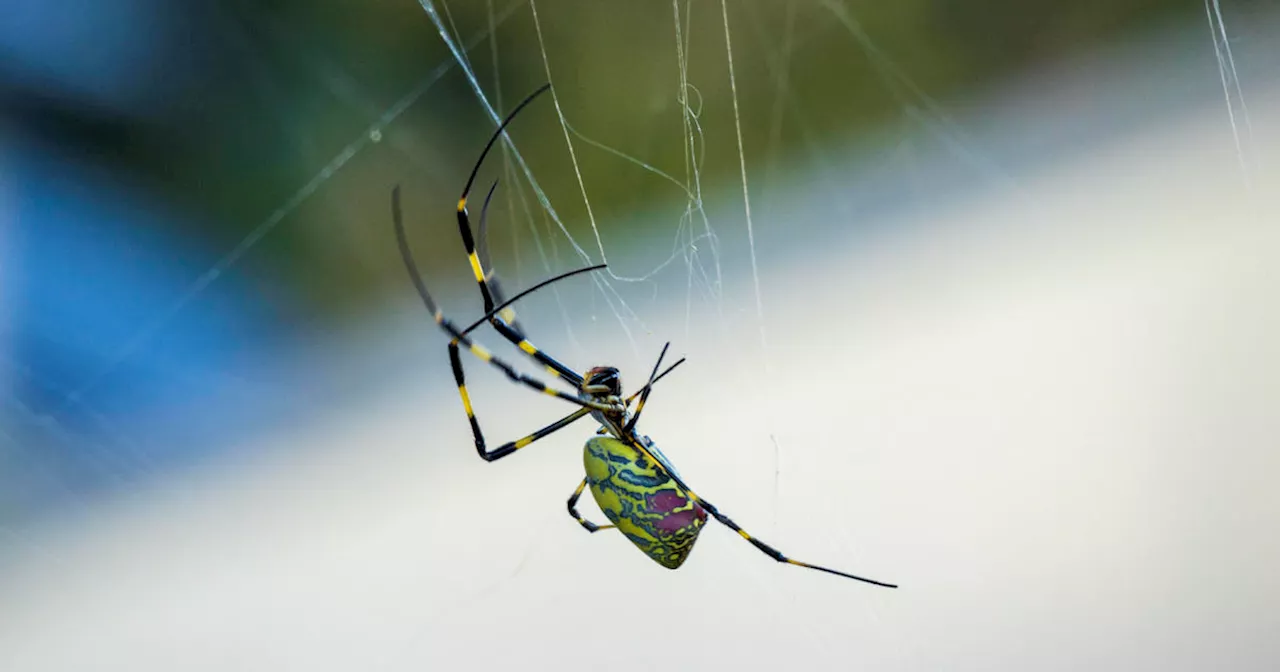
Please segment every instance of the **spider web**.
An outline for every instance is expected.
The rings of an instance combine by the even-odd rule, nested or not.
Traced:
[[[686,201],[670,254],[639,274],[619,274],[614,266],[603,276],[592,276],[594,286],[638,359],[642,356],[633,331],[649,329],[613,283],[646,283],[677,262],[684,267],[686,279],[685,315],[686,337],[699,292],[712,301],[712,307],[723,317],[724,278],[721,260],[721,235],[705,207],[700,153],[706,141],[699,108],[699,91],[688,75],[689,45],[695,34],[710,40],[709,27],[696,31],[689,26],[690,4],[674,0],[671,5],[679,78],[677,85],[687,150],[683,179],[578,132],[553,93],[555,108],[586,211],[594,245],[590,252],[569,230],[514,142],[505,136],[502,147],[504,171],[510,179],[517,168],[562,240],[583,264],[610,261],[591,207],[591,200],[576,157],[575,139],[639,168],[661,176],[684,194]],[[100,448],[100,460],[123,463],[111,469],[126,481],[151,469],[141,451],[85,400],[99,382],[132,357],[275,230],[314,195],[340,176],[349,162],[378,143],[399,118],[456,67],[463,73],[486,114],[496,123],[501,116],[470,64],[470,52],[486,42],[497,59],[498,43],[490,38],[497,26],[525,5],[515,1],[496,11],[490,2],[491,24],[463,40],[445,6],[421,0],[421,6],[454,58],[436,65],[420,81],[358,133],[294,193],[287,197],[221,258],[188,284],[174,301],[145,324],[97,369],[89,372],[72,389],[49,385],[51,393],[64,399],[62,411],[73,409],[117,442]],[[899,100],[903,115],[923,126],[993,180],[1013,179],[982,154],[981,146],[881,50],[844,3],[824,0],[818,4],[863,48],[890,95]],[[773,358],[768,351],[764,301],[760,281],[751,201],[752,187],[743,142],[732,45],[734,34],[728,4],[721,2],[726,75],[730,83],[741,188],[741,216],[749,258],[757,351],[766,378],[770,377]],[[1204,7],[1221,76],[1226,111],[1245,181],[1259,167],[1252,149],[1253,129],[1219,0],[1205,0]],[[802,115],[788,89],[787,61],[795,47],[796,3],[789,3],[779,51],[767,59],[778,90],[771,111],[770,156],[777,156],[785,110]],[[538,54],[548,81],[557,82],[543,39],[536,0],[527,3],[538,30]],[[31,410],[17,397],[9,399],[11,410],[60,432],[52,415]],[[555,261],[546,251],[546,235],[530,227],[543,272],[551,272]],[[556,294],[565,331],[573,338],[574,314]],[[10,376],[34,376],[19,362],[10,362]],[[756,31],[763,29],[748,7],[743,13]],[[770,179],[777,170],[776,158],[767,168]],[[824,161],[820,153],[810,153],[814,164]],[[508,198],[524,197],[522,190],[511,190]],[[798,123],[801,134],[809,131],[802,118]]]
[[[577,161],[574,139],[669,180],[687,199],[671,254],[639,274],[620,274],[612,267],[606,277],[593,276],[593,284],[638,357],[640,353],[632,330],[648,328],[612,282],[644,283],[679,261],[686,269],[686,324],[694,309],[695,287],[711,298],[719,310],[724,283],[718,233],[703,203],[700,148],[705,142],[697,101],[698,87],[688,80],[688,48],[695,32],[688,27],[689,4],[675,1],[671,5],[679,75],[679,98],[687,142],[683,181],[641,159],[617,151],[577,131],[553,94],[556,112],[585,206],[595,248],[592,253],[571,234],[514,142],[507,136],[503,143],[504,169],[510,176],[512,159],[566,244],[583,263],[608,262],[610,258],[591,209],[590,198]],[[438,65],[336,153],[310,179],[274,209],[220,259],[195,278],[172,303],[138,328],[135,334],[98,369],[87,373],[74,388],[52,390],[70,407],[103,427],[109,426],[105,418],[83,402],[100,380],[134,355],[266,238],[307,200],[339,176],[349,162],[381,141],[383,134],[430,89],[456,67],[463,73],[486,113],[496,123],[501,113],[490,101],[469,62],[469,52],[485,42],[497,53],[498,43],[488,39],[499,24],[525,5],[513,1],[491,17],[491,25],[462,40],[444,5],[444,17],[431,0],[419,1],[455,59]],[[879,49],[844,3],[826,0],[819,3],[865,51],[891,95],[899,100],[904,115],[919,123],[995,181],[1012,179],[982,155],[981,147]],[[1221,75],[1225,105],[1244,179],[1257,169],[1258,159],[1252,152],[1253,129],[1219,0],[1205,0],[1204,6]],[[729,7],[722,1],[724,48],[734,110],[736,146],[740,169],[742,218],[749,255],[758,349],[768,353],[763,294],[759,277],[749,177],[741,133]],[[778,91],[771,111],[770,156],[776,156],[785,110],[797,111],[788,90],[787,60],[795,47],[794,22],[797,4],[790,3],[778,53],[770,60]],[[538,28],[539,53],[548,81],[556,81],[542,37],[536,0],[527,4]],[[544,235],[535,235],[530,239],[537,247],[544,272],[552,270],[552,259],[543,251]],[[48,417],[25,408],[17,398],[10,400],[15,410],[47,422]],[[572,333],[570,310],[560,303],[566,330]],[[29,375],[17,361],[10,368],[11,375]],[[766,354],[760,359],[767,374],[774,358]],[[103,450],[108,454],[116,452],[119,446]],[[776,160],[767,169],[776,173]],[[808,131],[801,120],[800,132]],[[144,468],[135,463],[127,469]]]
[[[72,413],[107,438],[91,445],[89,456],[124,489],[140,486],[163,468],[146,457],[152,452],[90,403],[98,384],[139,353],[228,275],[315,195],[335,186],[349,165],[399,131],[396,123],[445,77],[463,77],[485,115],[496,124],[506,112],[503,81],[486,86],[472,62],[486,46],[494,63],[504,57],[495,30],[517,11],[529,11],[534,19],[537,61],[553,87],[551,98],[583,207],[588,235],[577,234],[538,181],[538,173],[509,134],[500,144],[505,204],[511,220],[524,224],[507,228],[515,250],[512,278],[547,275],[568,266],[608,262],[607,273],[591,275],[590,307],[574,302],[571,290],[551,289],[567,341],[579,356],[593,349],[579,325],[599,300],[611,319],[610,327],[595,326],[590,332],[610,331],[629,346],[634,371],[645,367],[654,351],[650,321],[670,304],[644,300],[643,296],[670,298],[673,274],[681,279],[684,341],[702,350],[724,347],[744,369],[720,375],[763,413],[747,420],[771,451],[772,527],[757,520],[750,528],[767,538],[782,525],[777,512],[786,510],[783,474],[792,447],[781,433],[769,387],[784,357],[770,347],[770,280],[760,272],[772,263],[771,248],[757,240],[758,234],[776,232],[786,214],[776,193],[786,189],[789,164],[781,160],[784,128],[801,136],[805,165],[818,180],[830,180],[831,152],[825,151],[794,88],[790,60],[807,40],[797,29],[798,2],[788,3],[782,26],[763,25],[753,9],[720,1],[720,25],[694,24],[692,3],[673,0],[670,9],[677,72],[671,74],[681,122],[682,167],[660,166],[611,146],[611,139],[579,132],[574,110],[564,107],[555,89],[569,86],[568,64],[554,62],[542,31],[551,11],[546,2],[488,3],[489,25],[460,31],[444,2],[418,0],[438,38],[448,46],[452,58],[431,66],[426,75],[344,144],[308,181],[282,200],[235,245],[182,289],[177,298],[143,324],[103,364],[68,387],[52,384],[12,360],[4,370],[9,377],[28,377],[62,402],[55,414],[33,409],[17,396],[5,396],[8,412],[23,419],[23,430],[46,434],[65,444],[84,442],[58,421],[59,414]],[[824,0],[816,4],[849,43],[857,45],[901,115],[899,143],[888,162],[904,162],[917,171],[911,152],[920,135],[945,148],[988,183],[1017,186],[1018,178],[987,152],[983,140],[973,135],[881,48],[847,3]],[[680,205],[665,221],[667,247],[641,246],[638,252],[614,245],[597,221],[579,153],[587,147],[617,159],[619,169],[646,172],[667,182]],[[1218,0],[1206,0],[1204,7],[1221,78],[1227,118],[1244,182],[1252,183],[1262,167],[1230,38],[1231,33]],[[730,93],[732,116],[707,122],[700,88],[714,85],[690,75],[693,49],[714,40],[724,52],[723,76]],[[705,182],[708,130],[737,160],[733,199]],[[762,63],[776,91],[768,108],[746,108],[738,91],[743,61]],[[0,525],[0,534],[26,553],[61,562],[61,557],[15,527]],[[762,149],[744,143],[743,115],[768,116],[768,145]],[[758,584],[776,605],[788,597],[764,576],[770,568],[741,548],[741,565],[760,565]],[[917,661],[923,645],[907,633],[881,633],[897,640],[899,664]],[[847,531],[832,532],[834,547],[856,566],[858,544]],[[840,631],[835,627],[804,633],[809,646],[830,650]],[[546,544],[535,530],[515,573]],[[870,622],[881,622],[884,611],[879,600],[860,602]],[[86,511],[95,505],[68,483],[65,494]],[[740,47],[763,34],[772,38],[762,54]],[[25,437],[0,427],[0,441],[17,447]],[[839,199],[832,208],[848,215],[853,199]],[[757,151],[769,159],[762,164],[748,162]],[[1029,200],[1025,208],[1034,215],[1037,205]],[[729,249],[745,251],[745,262]],[[826,184],[827,196],[840,189]],[[736,302],[746,295],[747,310]]]

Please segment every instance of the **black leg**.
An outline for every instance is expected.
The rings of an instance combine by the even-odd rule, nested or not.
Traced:
[[[776,549],[749,534],[728,517],[723,514],[713,505],[690,491],[687,493],[711,515],[718,521],[737,533],[763,553],[779,562],[815,570],[883,587],[898,588],[896,584],[891,584],[803,562],[789,558]]]
[[[491,294],[491,298],[499,306],[507,301],[501,282],[494,269],[489,252],[487,229],[489,209],[492,197],[498,184],[496,179],[487,193],[482,207],[479,224],[476,233],[476,248],[478,257],[483,268],[486,272],[486,278]],[[502,314],[503,319],[513,331],[523,338],[524,334],[513,309],[505,309]]]
[[[494,314],[489,321],[498,333],[515,345],[523,352],[541,364],[551,373],[577,387],[582,383],[582,376],[540,349],[507,323],[500,314]],[[476,281],[480,289],[485,305],[484,309],[487,314],[495,308],[495,292],[489,286],[485,269],[477,252],[466,209],[467,199],[466,194],[458,202],[457,217],[460,235]]]
[[[653,383],[655,382],[663,359],[671,342],[667,342],[664,346],[656,363],[646,384],[642,389],[635,413],[628,421],[624,429],[624,434],[630,434],[638,422],[652,388]]]
[[[402,219],[398,186],[392,191],[392,214],[400,252],[412,282],[433,319],[442,330],[451,337],[451,355],[456,380],[462,383],[461,363],[457,359],[455,351],[459,345],[465,347],[472,355],[498,369],[512,381],[548,395],[557,397],[576,405],[606,412],[616,412],[622,409],[617,406],[580,399],[576,395],[548,387],[541,381],[519,372],[510,365],[471,340],[443,314],[429,293],[412,257]]]
[[[587,485],[587,479],[584,478],[568,500],[567,505],[569,515],[575,519],[583,528],[592,533],[606,529],[615,528],[614,524],[599,525],[587,520],[579,514],[576,508],[577,502]]]
[[[465,379],[457,343],[451,342],[448,347],[451,365],[462,402],[472,430],[477,452],[482,459],[491,462],[507,456],[541,438],[560,430],[587,415],[591,409],[581,408],[559,420],[520,439],[506,443],[491,451],[487,450],[482,431],[473,409],[465,383]]]
[[[477,251],[467,213],[468,196],[483,161],[506,127],[524,107],[550,88],[549,82],[534,92],[517,105],[501,123],[486,145],[472,170],[457,204],[457,218],[460,235],[475,277],[485,303],[485,313],[492,312],[495,306],[495,293],[489,286],[481,257]],[[545,367],[550,372],[577,387],[583,382],[582,376],[535,346],[524,336],[521,330],[514,328],[499,315],[494,315],[489,321],[502,336]],[[481,222],[485,221],[488,204],[493,192],[491,187],[482,209]]]

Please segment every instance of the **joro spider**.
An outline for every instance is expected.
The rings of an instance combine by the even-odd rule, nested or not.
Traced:
[[[745,531],[710,502],[693,492],[650,438],[637,433],[636,426],[654,384],[684,362],[682,358],[658,374],[670,343],[666,343],[644,387],[624,399],[618,368],[596,365],[581,375],[531,343],[512,317],[504,320],[503,311],[524,296],[547,285],[575,275],[604,268],[603,264],[560,274],[505,300],[492,271],[485,272],[488,260],[483,246],[478,253],[467,214],[468,196],[485,157],[507,126],[525,106],[550,88],[549,82],[530,94],[504,119],[481,153],[457,203],[457,220],[462,241],[485,304],[485,315],[462,330],[445,316],[429,293],[413,259],[402,220],[398,184],[392,191],[392,213],[399,249],[411,279],[436,324],[450,337],[448,349],[452,370],[479,456],[489,462],[501,459],[589,415],[602,426],[584,446],[585,476],[567,501],[568,513],[589,533],[615,528],[658,564],[673,570],[683,565],[709,516],[731,529],[774,560],[888,588],[895,585],[792,559]],[[510,381],[581,407],[570,414],[522,438],[489,451],[468,395],[460,353],[461,348],[501,371]],[[486,322],[551,374],[574,387],[575,393],[561,391],[520,372],[471,339],[468,334]],[[578,513],[576,503],[587,486],[611,524],[595,524]],[[481,211],[480,227],[482,241],[489,202],[496,184],[489,191]],[[638,397],[634,413],[628,410]]]

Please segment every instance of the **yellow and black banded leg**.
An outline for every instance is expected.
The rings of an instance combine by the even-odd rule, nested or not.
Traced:
[[[495,307],[495,297],[487,283],[487,276],[475,243],[467,212],[468,197],[480,167],[489,152],[506,127],[526,105],[550,88],[549,83],[538,89],[516,106],[501,123],[482,151],[468,179],[457,204],[457,218],[460,234],[475,278],[480,288],[485,304],[485,312],[490,313]],[[490,323],[502,336],[545,367],[550,372],[577,387],[583,382],[582,376],[533,345],[519,330],[513,328],[499,315],[494,314],[490,319]],[[482,212],[482,220],[493,191],[491,187]]]
[[[614,405],[582,399],[572,394],[548,386],[539,380],[517,371],[509,364],[495,356],[486,349],[467,338],[448,320],[442,314],[436,313],[436,321],[453,339],[450,343],[451,359],[454,363],[455,378],[461,382],[461,363],[457,355],[458,345],[464,346],[474,356],[500,370],[511,380],[548,395],[556,397],[582,407],[607,412],[617,412],[621,405]]]
[[[407,271],[421,299],[435,322],[451,339],[450,345],[456,378],[461,381],[461,364],[454,352],[459,345],[465,347],[474,356],[500,370],[511,380],[548,395],[557,397],[579,406],[606,412],[616,412],[621,410],[618,406],[581,399],[575,395],[549,387],[541,381],[517,371],[509,364],[495,356],[482,346],[474,342],[445,316],[430,294],[412,256],[402,218],[399,185],[392,190],[392,215],[398,246]]]
[[[704,510],[722,524],[730,528],[762,552],[779,562],[815,570],[871,584],[889,588],[897,588],[897,585],[887,583],[792,559],[786,556],[776,549],[749,534],[728,517],[723,514],[713,505],[692,492],[688,491],[689,496],[697,502]]]
[[[520,439],[506,443],[491,451],[487,449],[485,440],[466,388],[465,377],[459,353],[459,345],[451,341],[448,347],[451,365],[461,400],[472,431],[477,452],[482,459],[490,462],[503,458],[528,445],[575,422],[588,414],[592,409],[588,407],[581,408],[555,422]]]
[[[640,417],[656,379],[661,364],[670,345],[668,341],[664,346],[656,363],[646,384],[642,389],[636,410],[623,429],[624,434],[631,434]]]
[[[486,273],[485,277],[491,293],[491,298],[499,305],[506,303],[506,299],[501,282],[492,263],[489,248],[487,230],[489,207],[498,183],[495,179],[485,197],[476,234],[476,247],[479,260]],[[519,324],[514,308],[508,307],[499,313],[509,327],[524,339],[524,330]]]
[[[582,494],[588,483],[585,477],[568,500],[567,503],[568,512],[581,526],[589,532],[593,533],[601,530],[615,528],[613,524],[600,525],[592,522],[580,515],[576,508],[577,502]]]
[[[544,366],[548,372],[561,378],[576,387],[582,384],[583,379],[581,375],[541,350],[506,322],[501,315],[494,314],[489,321],[498,333],[526,354]],[[480,289],[485,305],[484,309],[486,313],[493,311],[496,305],[494,293],[488,285],[486,272],[477,252],[466,209],[467,197],[465,193],[458,203],[457,216],[459,230],[475,279]]]

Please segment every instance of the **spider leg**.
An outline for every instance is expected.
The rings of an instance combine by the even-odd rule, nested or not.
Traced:
[[[652,385],[656,380],[662,362],[671,342],[667,342],[664,346],[647,382],[640,395],[636,410],[623,429],[624,434],[630,434],[638,422],[639,419],[652,389]]]
[[[501,282],[492,263],[489,248],[487,230],[489,206],[499,181],[495,179],[485,197],[476,234],[476,244],[477,254],[481,264],[486,271],[486,278],[493,300],[500,305],[506,302],[505,293],[502,288]],[[501,312],[503,319],[510,328],[523,337],[524,331],[517,319],[514,309],[508,308]]]
[[[550,88],[549,82],[527,97],[503,120],[486,145],[472,170],[457,205],[457,217],[459,232],[475,278],[484,300],[486,314],[494,310],[496,292],[489,286],[484,262],[478,252],[468,217],[467,208],[469,193],[481,165],[494,144],[503,133],[506,127],[524,107]],[[532,344],[519,329],[513,327],[500,315],[495,314],[489,319],[492,326],[507,340],[545,367],[547,371],[577,387],[583,383],[582,376]],[[497,181],[486,196],[481,215],[482,228],[486,220],[488,206]]]
[[[815,570],[879,586],[897,589],[897,585],[883,582],[796,560],[788,557],[776,549],[751,535],[722,513],[713,505],[695,494],[686,487],[687,494],[720,523],[728,527],[765,554],[779,562]],[[672,475],[673,479],[680,483],[679,479]]]
[[[541,381],[515,370],[512,366],[469,338],[443,314],[429,293],[412,257],[402,219],[400,203],[400,191],[398,186],[393,189],[392,196],[393,221],[402,258],[418,293],[438,326],[451,337],[450,346],[459,345],[464,347],[474,356],[500,370],[512,381],[548,395],[559,398],[579,406],[605,412],[614,412],[621,410],[613,405],[581,399],[575,395],[549,387]],[[450,357],[454,364],[455,379],[462,382],[461,364],[456,357]],[[466,396],[463,388],[462,392],[465,401]]]
[[[540,349],[531,342],[519,331],[514,328],[498,313],[490,317],[490,322],[497,332],[523,352],[544,366],[547,371],[577,387],[583,382],[582,376]],[[476,281],[480,289],[485,305],[484,309],[486,313],[493,311],[495,304],[495,293],[488,283],[488,276],[478,254],[467,214],[467,196],[465,192],[458,202],[457,211],[458,225],[463,244]]]
[[[466,388],[457,344],[450,342],[449,347],[450,360],[459,392],[473,435],[477,452],[481,458],[488,462],[492,462],[507,456],[534,442],[566,427],[587,415],[591,409],[584,407],[520,439],[506,443],[492,450],[487,450],[485,440]]]
[[[600,525],[587,520],[579,514],[576,508],[577,502],[587,485],[588,481],[585,477],[567,501],[567,507],[569,515],[575,519],[581,526],[589,532],[593,533],[601,530],[615,528],[613,524]]]
[[[460,356],[458,343],[450,341],[449,348],[450,360],[458,390],[472,430],[478,454],[487,461],[493,461],[506,456],[536,441],[569,425],[591,412],[589,407],[580,408],[567,416],[520,439],[509,442],[491,451],[487,450],[484,438],[473,408],[465,382],[465,376]],[[663,376],[657,376],[644,388],[645,392]],[[676,362],[663,373],[670,372],[680,362]],[[607,433],[607,429],[602,427],[597,433],[602,434]],[[636,395],[627,400],[628,404]]]

